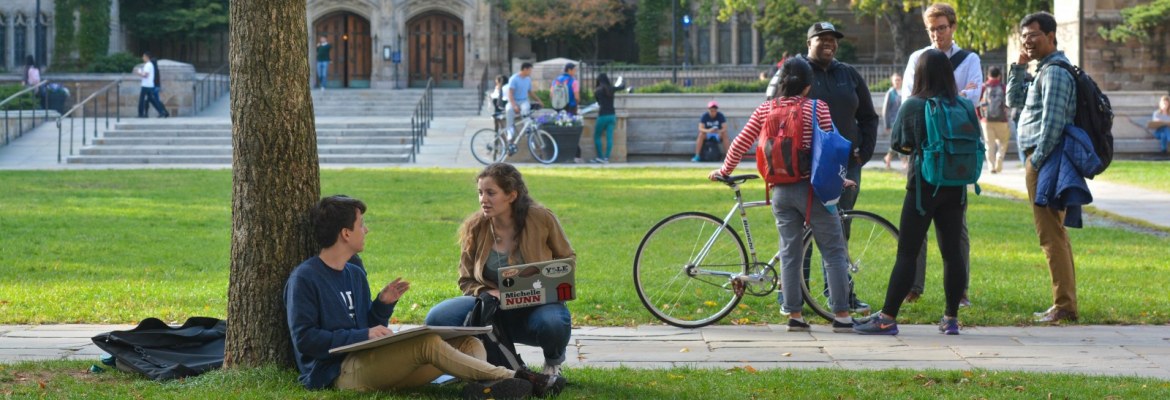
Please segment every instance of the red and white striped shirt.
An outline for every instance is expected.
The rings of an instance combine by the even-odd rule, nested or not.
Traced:
[[[724,163],[720,170],[721,174],[725,176],[731,175],[741,160],[743,155],[755,144],[769,114],[776,105],[775,101],[769,100],[757,107],[741,131],[730,144]],[[816,108],[818,120],[821,129],[827,131],[833,129],[828,105],[818,101],[806,101],[804,105],[802,126],[803,130],[801,151],[807,152],[811,151],[813,115],[813,102],[819,103]],[[781,97],[777,99],[780,106],[785,106],[808,100],[805,96],[795,96],[793,97]],[[802,177],[807,179],[808,175]]]

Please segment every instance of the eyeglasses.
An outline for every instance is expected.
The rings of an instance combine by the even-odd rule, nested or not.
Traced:
[[[945,32],[951,29],[952,26],[950,24],[928,28],[928,32],[933,33],[940,33]]]
[[[1043,32],[1036,31],[1025,34],[1021,34],[1020,38],[1022,42],[1023,41],[1026,41],[1045,35]]]

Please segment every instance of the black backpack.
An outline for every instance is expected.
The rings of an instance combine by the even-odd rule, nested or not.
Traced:
[[[464,326],[479,327],[491,325],[493,328],[491,332],[475,336],[483,342],[486,353],[486,361],[490,364],[516,370],[527,367],[515,347],[509,331],[496,323],[496,315],[499,310],[499,299],[489,294],[485,291],[478,296],[472,309],[465,318]]]
[[[143,319],[138,326],[130,330],[103,333],[91,338],[95,345],[114,357],[117,368],[124,371],[139,373],[155,381],[162,381],[193,376],[221,367],[225,352],[226,322],[215,318],[203,317],[191,317],[180,327],[173,327],[156,318]]]
[[[1061,61],[1052,63],[1066,70],[1074,79],[1076,87],[1076,113],[1072,124],[1087,132],[1094,146],[1094,151],[1101,161],[1101,168],[1085,176],[1091,177],[1100,174],[1109,166],[1113,158],[1114,146],[1114,138],[1112,132],[1114,114],[1108,97],[1102,93],[1093,79],[1080,68]]]
[[[721,149],[719,139],[712,137],[708,137],[704,142],[701,148],[700,157],[700,161],[705,162],[721,162],[723,159],[723,155]]]

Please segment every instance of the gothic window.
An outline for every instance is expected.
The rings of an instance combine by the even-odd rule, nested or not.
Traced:
[[[714,22],[708,22],[708,25],[696,26],[694,28],[695,39],[697,42],[697,49],[696,54],[693,55],[695,63],[699,65],[711,64],[712,62],[710,55],[711,39],[709,24]]]
[[[720,22],[717,29],[718,33],[718,57],[717,64],[731,64],[731,59],[732,45],[731,38],[731,26],[730,22]]]
[[[8,37],[8,28],[7,15],[0,13],[0,69],[9,66],[7,41]]]
[[[26,18],[22,15],[18,14],[14,20],[13,29],[13,50],[14,65],[24,65],[25,57],[27,53],[27,23]]]
[[[751,64],[752,60],[752,36],[751,17],[747,14],[739,14],[739,22],[737,25],[739,33],[738,50],[738,64]]]

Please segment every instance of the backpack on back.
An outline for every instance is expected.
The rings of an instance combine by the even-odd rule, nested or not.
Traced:
[[[926,139],[920,146],[919,169],[918,177],[936,186],[935,194],[941,186],[965,186],[969,184],[976,184],[976,193],[980,192],[977,182],[983,168],[985,150],[980,129],[970,117],[974,110],[970,102],[959,96],[954,102],[938,97],[928,99],[925,108],[926,118]],[[918,194],[918,205],[919,213],[924,213],[921,203],[921,194]]]
[[[569,103],[570,98],[569,87],[569,82],[572,78],[557,78],[554,82],[550,92],[551,105],[553,109],[559,111],[564,109]]]
[[[769,113],[757,141],[756,160],[759,173],[769,185],[797,183],[810,171],[811,161],[808,153],[801,150],[803,135],[803,116],[806,99],[797,103],[783,106],[779,105],[779,99],[775,99],[773,107]]]
[[[1056,62],[1052,64],[1067,70],[1074,79],[1076,88],[1076,113],[1072,123],[1086,132],[1091,140],[1096,154],[1100,160],[1102,165],[1100,169],[1085,176],[1090,178],[1103,172],[1112,161],[1114,140],[1112,130],[1114,116],[1110,101],[1107,96],[1102,93],[1093,79],[1080,68],[1064,62]]]
[[[995,122],[1007,122],[1008,112],[1005,101],[1005,86],[1001,83],[996,85],[985,86],[980,105],[981,116],[988,121]]]

